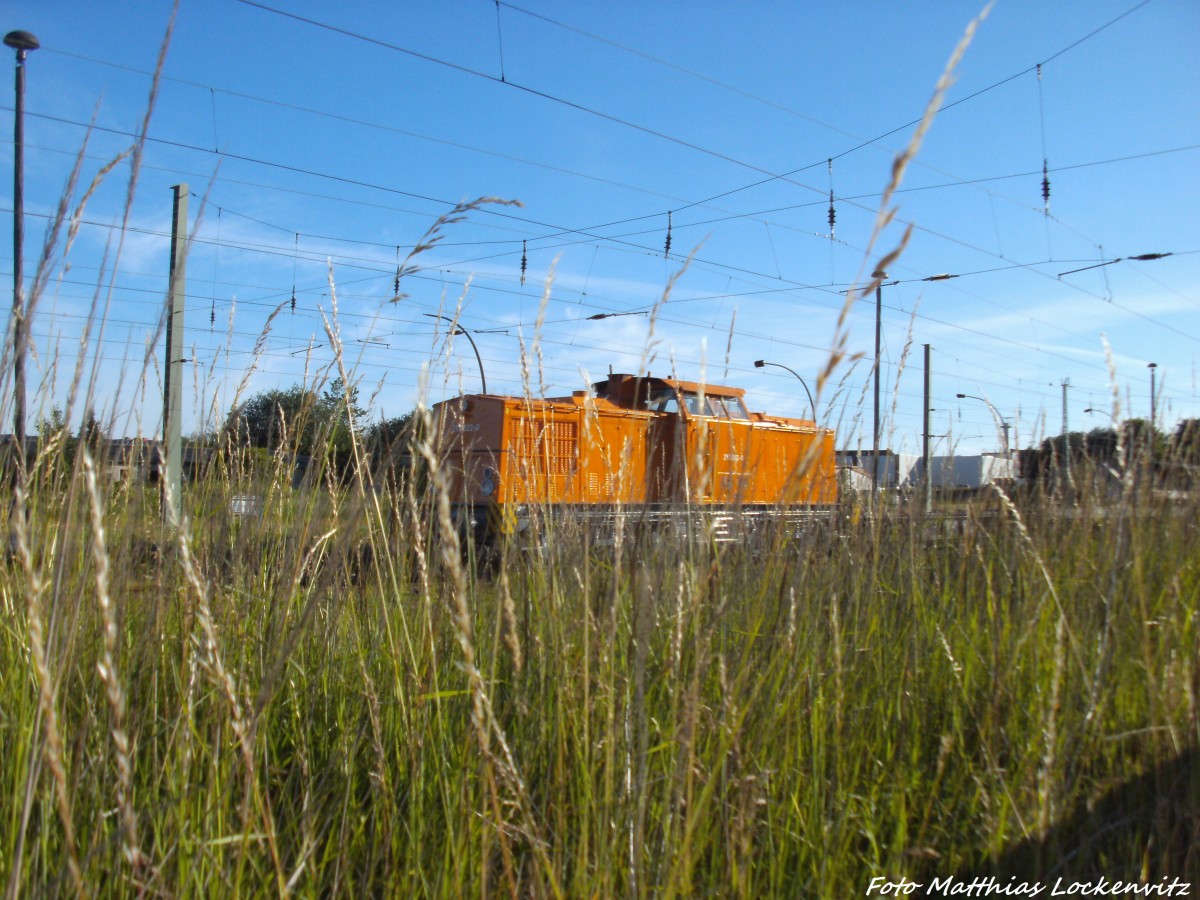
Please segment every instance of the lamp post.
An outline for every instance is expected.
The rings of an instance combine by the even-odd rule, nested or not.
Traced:
[[[799,380],[805,390],[809,400],[812,413],[812,420],[816,423],[816,412],[814,399],[812,394],[803,378],[796,372],[786,365],[770,362],[761,359],[754,362],[755,368],[761,368],[765,366],[772,366],[782,368],[789,372]]]
[[[18,473],[23,475],[25,468],[25,427],[26,407],[25,362],[27,335],[22,285],[23,209],[23,123],[25,76],[25,61],[27,53],[40,47],[38,40],[27,31],[11,31],[4,37],[4,44],[16,50],[14,146],[13,300],[14,412],[14,441],[18,449]]]
[[[957,399],[974,399],[986,404],[996,420],[998,427],[1002,429],[1004,444],[1004,456],[1007,461],[1011,458],[1009,436],[1010,423],[1002,417],[992,403],[985,398],[973,395],[969,395],[964,393],[956,393]]]
[[[460,325],[453,319],[444,315],[439,314],[425,313],[425,316],[443,320],[451,323],[456,329],[452,334],[466,336],[472,347],[476,356],[479,367],[483,394],[487,394],[486,378],[482,361],[478,348],[469,331],[464,327]]]

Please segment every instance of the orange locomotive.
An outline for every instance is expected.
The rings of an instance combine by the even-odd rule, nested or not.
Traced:
[[[681,520],[681,512],[698,511],[716,517],[718,535],[770,520],[803,518],[837,503],[833,432],[808,421],[748,412],[743,389],[654,377],[616,374],[568,397],[543,399],[469,394],[434,406],[438,445],[450,475],[455,517],[483,542],[501,533],[524,529],[534,516],[565,514],[610,525],[621,515],[655,523]]]

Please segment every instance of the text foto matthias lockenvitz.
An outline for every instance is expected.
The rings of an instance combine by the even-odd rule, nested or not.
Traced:
[[[927,882],[918,882],[903,878],[895,880],[881,876],[872,878],[866,892],[867,896],[1020,897],[1107,897],[1111,896],[1142,897],[1191,897],[1191,883],[1167,876],[1156,882],[1110,880],[1102,877],[1093,881],[1073,881],[1059,878],[1053,884],[1036,881],[1018,881],[1015,876],[1006,881],[990,876],[965,879],[952,876],[934,878]]]

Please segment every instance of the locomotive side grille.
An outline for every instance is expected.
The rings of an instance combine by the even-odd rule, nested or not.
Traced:
[[[516,449],[519,457],[526,462],[529,471],[539,474],[564,476],[572,474],[576,467],[578,452],[578,424],[572,421],[554,421],[546,422],[530,419],[520,419],[516,431]]]

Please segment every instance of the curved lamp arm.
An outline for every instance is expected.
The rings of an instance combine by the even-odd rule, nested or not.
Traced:
[[[784,369],[789,372],[798,379],[804,388],[810,402],[813,421],[816,422],[816,413],[815,404],[812,394],[803,378],[796,372],[788,366],[759,359],[754,362],[755,368],[761,368],[765,366],[774,366]]]
[[[984,403],[989,409],[996,420],[997,426],[1001,431],[1004,437],[1005,445],[1005,455],[1007,459],[1010,455],[1010,449],[1008,435],[1008,430],[1010,426],[1000,414],[993,404],[984,397],[962,393],[956,393],[957,399],[974,399]]]
[[[468,330],[453,319],[442,314],[425,313],[424,316],[440,319],[449,322],[457,329],[454,334],[460,334],[467,337],[477,358],[477,362],[479,367],[483,394],[488,394],[482,360],[478,348],[473,338]]]

